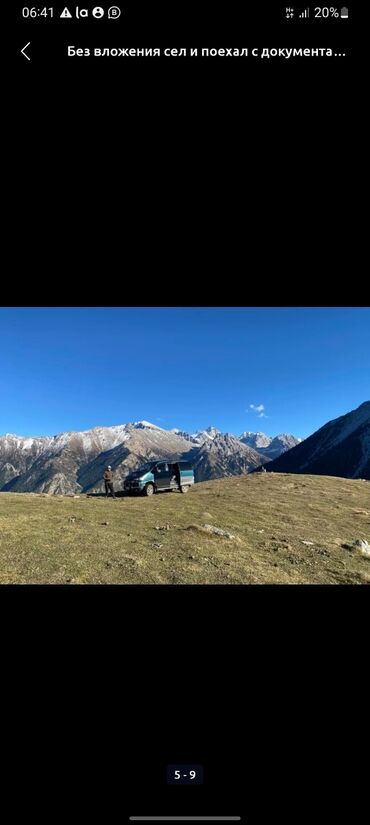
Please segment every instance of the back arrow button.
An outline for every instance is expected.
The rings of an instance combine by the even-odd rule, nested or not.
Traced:
[[[28,47],[30,44],[30,42],[29,42],[22,48],[21,52],[25,58],[29,61],[32,59],[27,55],[25,51]]]

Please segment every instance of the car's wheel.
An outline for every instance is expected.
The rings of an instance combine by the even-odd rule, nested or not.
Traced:
[[[188,485],[186,486],[182,486],[180,487],[181,493],[185,494],[186,493],[189,491],[189,487]]]
[[[150,496],[154,494],[155,491],[154,486],[152,483],[148,483],[145,488],[145,494],[146,496]]]

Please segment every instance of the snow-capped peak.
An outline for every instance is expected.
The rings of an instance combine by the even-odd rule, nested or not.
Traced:
[[[203,443],[208,440],[214,441],[212,440],[222,432],[216,428],[210,425],[207,429],[203,430],[199,430],[192,434],[191,437],[192,440],[198,443]]]
[[[300,443],[302,439],[300,439],[287,433],[281,433],[274,437],[273,442],[278,442],[290,448],[298,443]]]
[[[265,448],[269,446],[273,438],[269,436],[262,432],[254,432],[246,431],[239,436],[239,440],[249,446],[253,448]]]
[[[142,420],[138,422],[133,422],[133,426],[138,429],[145,429],[145,428],[157,430],[161,430],[164,428],[159,427],[156,425],[152,423],[145,420]]]

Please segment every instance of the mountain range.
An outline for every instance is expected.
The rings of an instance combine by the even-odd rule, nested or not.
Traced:
[[[295,473],[316,474],[341,477],[370,479],[370,401],[366,401],[356,409],[327,423],[304,441],[270,462],[266,468],[269,471]]]
[[[66,432],[53,436],[25,437],[9,434],[0,437],[0,491],[23,492],[44,492],[58,494],[74,494],[80,492],[101,492],[103,487],[102,476],[107,463],[113,468],[117,490],[122,488],[124,478],[131,471],[150,459],[188,459],[194,464],[196,482],[205,480],[249,473],[264,465],[268,471],[314,474],[370,479],[370,401],[366,401],[354,410],[328,423],[303,441],[289,434],[281,434],[273,438],[263,433],[243,432],[239,438],[212,427],[189,434],[178,429],[166,430],[145,420],[108,427],[97,427],[84,432]]]
[[[125,475],[150,459],[187,459],[192,461],[197,481],[247,473],[270,460],[265,443],[275,445],[272,450],[282,452],[299,441],[292,436],[279,436],[275,439],[265,436],[264,447],[254,447],[230,434],[223,434],[213,426],[190,435],[177,429],[166,430],[144,420],[137,422],[108,427],[97,427],[84,432],[65,432],[54,436],[24,437],[9,433],[0,437],[0,490],[16,492],[45,492],[57,494],[72,494],[80,492],[98,492],[102,490],[102,478],[105,467],[109,464],[113,467],[117,489],[121,488]],[[244,433],[243,438],[253,435]]]
[[[292,448],[303,440],[288,434],[281,434],[273,438],[263,433],[244,432],[239,438],[241,442],[258,451],[262,455],[271,460],[276,458]]]

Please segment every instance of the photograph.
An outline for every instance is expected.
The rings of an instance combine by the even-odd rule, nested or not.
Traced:
[[[0,417],[0,583],[51,585],[303,585],[369,584],[370,578],[370,410],[369,389],[370,307],[266,307],[208,306],[46,307],[3,307],[0,311],[0,360],[3,395]]]

